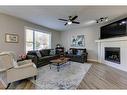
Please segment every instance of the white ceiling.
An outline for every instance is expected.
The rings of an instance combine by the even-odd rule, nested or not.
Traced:
[[[122,15],[123,15],[127,14],[127,6],[0,6],[0,12],[3,13],[10,15],[15,16],[22,19],[32,22],[36,24],[44,26],[49,28],[54,29],[58,31],[65,31],[69,29],[71,29],[85,27],[87,26],[96,24],[95,21],[97,19],[101,17],[109,16],[109,19],[113,19]],[[74,15],[78,15],[77,21],[80,21],[81,24],[77,25],[78,24],[75,24],[64,26],[65,22],[57,20],[60,18],[64,18],[67,19],[69,15],[70,16],[76,16]]]

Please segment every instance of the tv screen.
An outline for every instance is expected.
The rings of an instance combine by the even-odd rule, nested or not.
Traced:
[[[115,37],[126,36],[127,34],[126,30],[127,22],[127,18],[120,20],[112,23],[105,26],[102,26],[101,28],[100,39],[110,38]]]

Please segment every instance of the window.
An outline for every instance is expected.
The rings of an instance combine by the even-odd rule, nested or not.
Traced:
[[[27,28],[25,29],[26,35],[26,52],[32,50],[46,49],[50,48],[51,35],[52,34],[43,32],[36,30]]]

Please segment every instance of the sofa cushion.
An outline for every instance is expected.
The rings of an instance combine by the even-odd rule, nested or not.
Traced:
[[[45,61],[43,60],[47,61],[48,60],[49,62],[52,57],[53,56],[45,56],[40,58],[39,57],[39,61]]]
[[[72,50],[71,49],[67,51],[68,54],[72,54]]]
[[[48,49],[44,49],[46,50],[40,50],[40,52],[43,58],[44,55],[45,56],[49,56],[50,54],[50,50]]]
[[[55,55],[55,51],[54,50],[50,50],[50,55]]]
[[[27,55],[33,55],[37,56],[36,51],[28,51]]]
[[[77,55],[82,55],[83,54],[83,50],[77,50]]]
[[[72,52],[75,56],[77,53],[77,49],[72,49]]]
[[[51,58],[53,56],[43,56],[45,57],[41,57],[41,59]]]
[[[37,49],[36,54],[39,58],[42,57],[40,51],[39,52]]]
[[[25,60],[17,62],[18,63],[18,67],[19,66],[26,64],[31,63],[33,62],[30,60]]]
[[[86,52],[86,49],[78,48],[71,48],[69,49],[73,51],[71,52],[75,55],[77,55],[78,50],[82,50],[82,53]]]

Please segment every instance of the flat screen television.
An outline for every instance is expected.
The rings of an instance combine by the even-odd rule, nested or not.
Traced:
[[[114,22],[105,26],[102,26],[100,30],[101,30],[100,37],[100,39],[103,39],[115,37],[127,36],[127,18],[124,18],[124,19]]]

